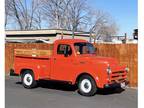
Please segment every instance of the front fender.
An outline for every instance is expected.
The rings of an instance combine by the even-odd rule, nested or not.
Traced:
[[[74,78],[72,82],[73,85],[77,83],[78,79],[83,75],[88,75],[92,77],[94,79],[97,86],[97,87],[101,87],[101,84],[98,76],[95,74],[91,72],[81,72],[77,74]]]

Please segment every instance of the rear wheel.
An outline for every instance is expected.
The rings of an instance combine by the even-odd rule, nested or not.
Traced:
[[[27,70],[23,73],[22,73],[21,77],[22,83],[24,87],[29,89],[33,88],[37,86],[37,83],[35,79],[34,80],[34,75],[32,71],[28,70]]]
[[[95,82],[93,78],[87,75],[83,75],[82,78],[81,76],[78,82],[78,90],[79,88],[78,92],[82,95],[87,96],[92,96],[96,93],[97,89],[96,83]]]

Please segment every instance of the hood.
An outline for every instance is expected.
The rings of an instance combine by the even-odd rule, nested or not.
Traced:
[[[94,61],[104,63],[108,65],[109,63],[110,66],[114,65],[118,65],[118,61],[114,58],[110,57],[94,57]],[[91,59],[92,59],[92,58],[91,57]]]
[[[88,59],[94,63],[99,63],[108,65],[113,66],[114,65],[118,65],[118,60],[114,58],[110,57],[105,57],[93,55],[81,55],[82,58]]]

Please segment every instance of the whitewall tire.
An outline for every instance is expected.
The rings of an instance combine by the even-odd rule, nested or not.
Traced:
[[[29,70],[27,70],[23,73],[22,73],[21,77],[22,83],[24,87],[29,89],[32,88],[36,87],[37,83],[34,78],[33,72]]]
[[[96,84],[93,78],[88,75],[84,75],[81,77],[80,78],[78,82],[78,91],[81,95],[88,96],[92,96],[96,93],[97,89]]]

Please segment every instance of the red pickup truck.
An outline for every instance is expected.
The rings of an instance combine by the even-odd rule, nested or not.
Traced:
[[[36,87],[38,80],[42,79],[47,80],[65,81],[73,85],[77,85],[79,93],[85,96],[91,96],[95,94],[99,88],[116,87],[116,85],[120,85],[122,87],[126,86],[128,84],[127,77],[128,68],[125,66],[121,66],[119,65],[117,60],[113,58],[96,56],[94,45],[84,40],[78,39],[63,39],[61,40],[56,40],[53,45],[53,49],[51,51],[47,50],[21,50],[17,49],[15,50],[14,65],[14,73],[21,76],[22,83],[24,87],[29,89],[32,88]]]

